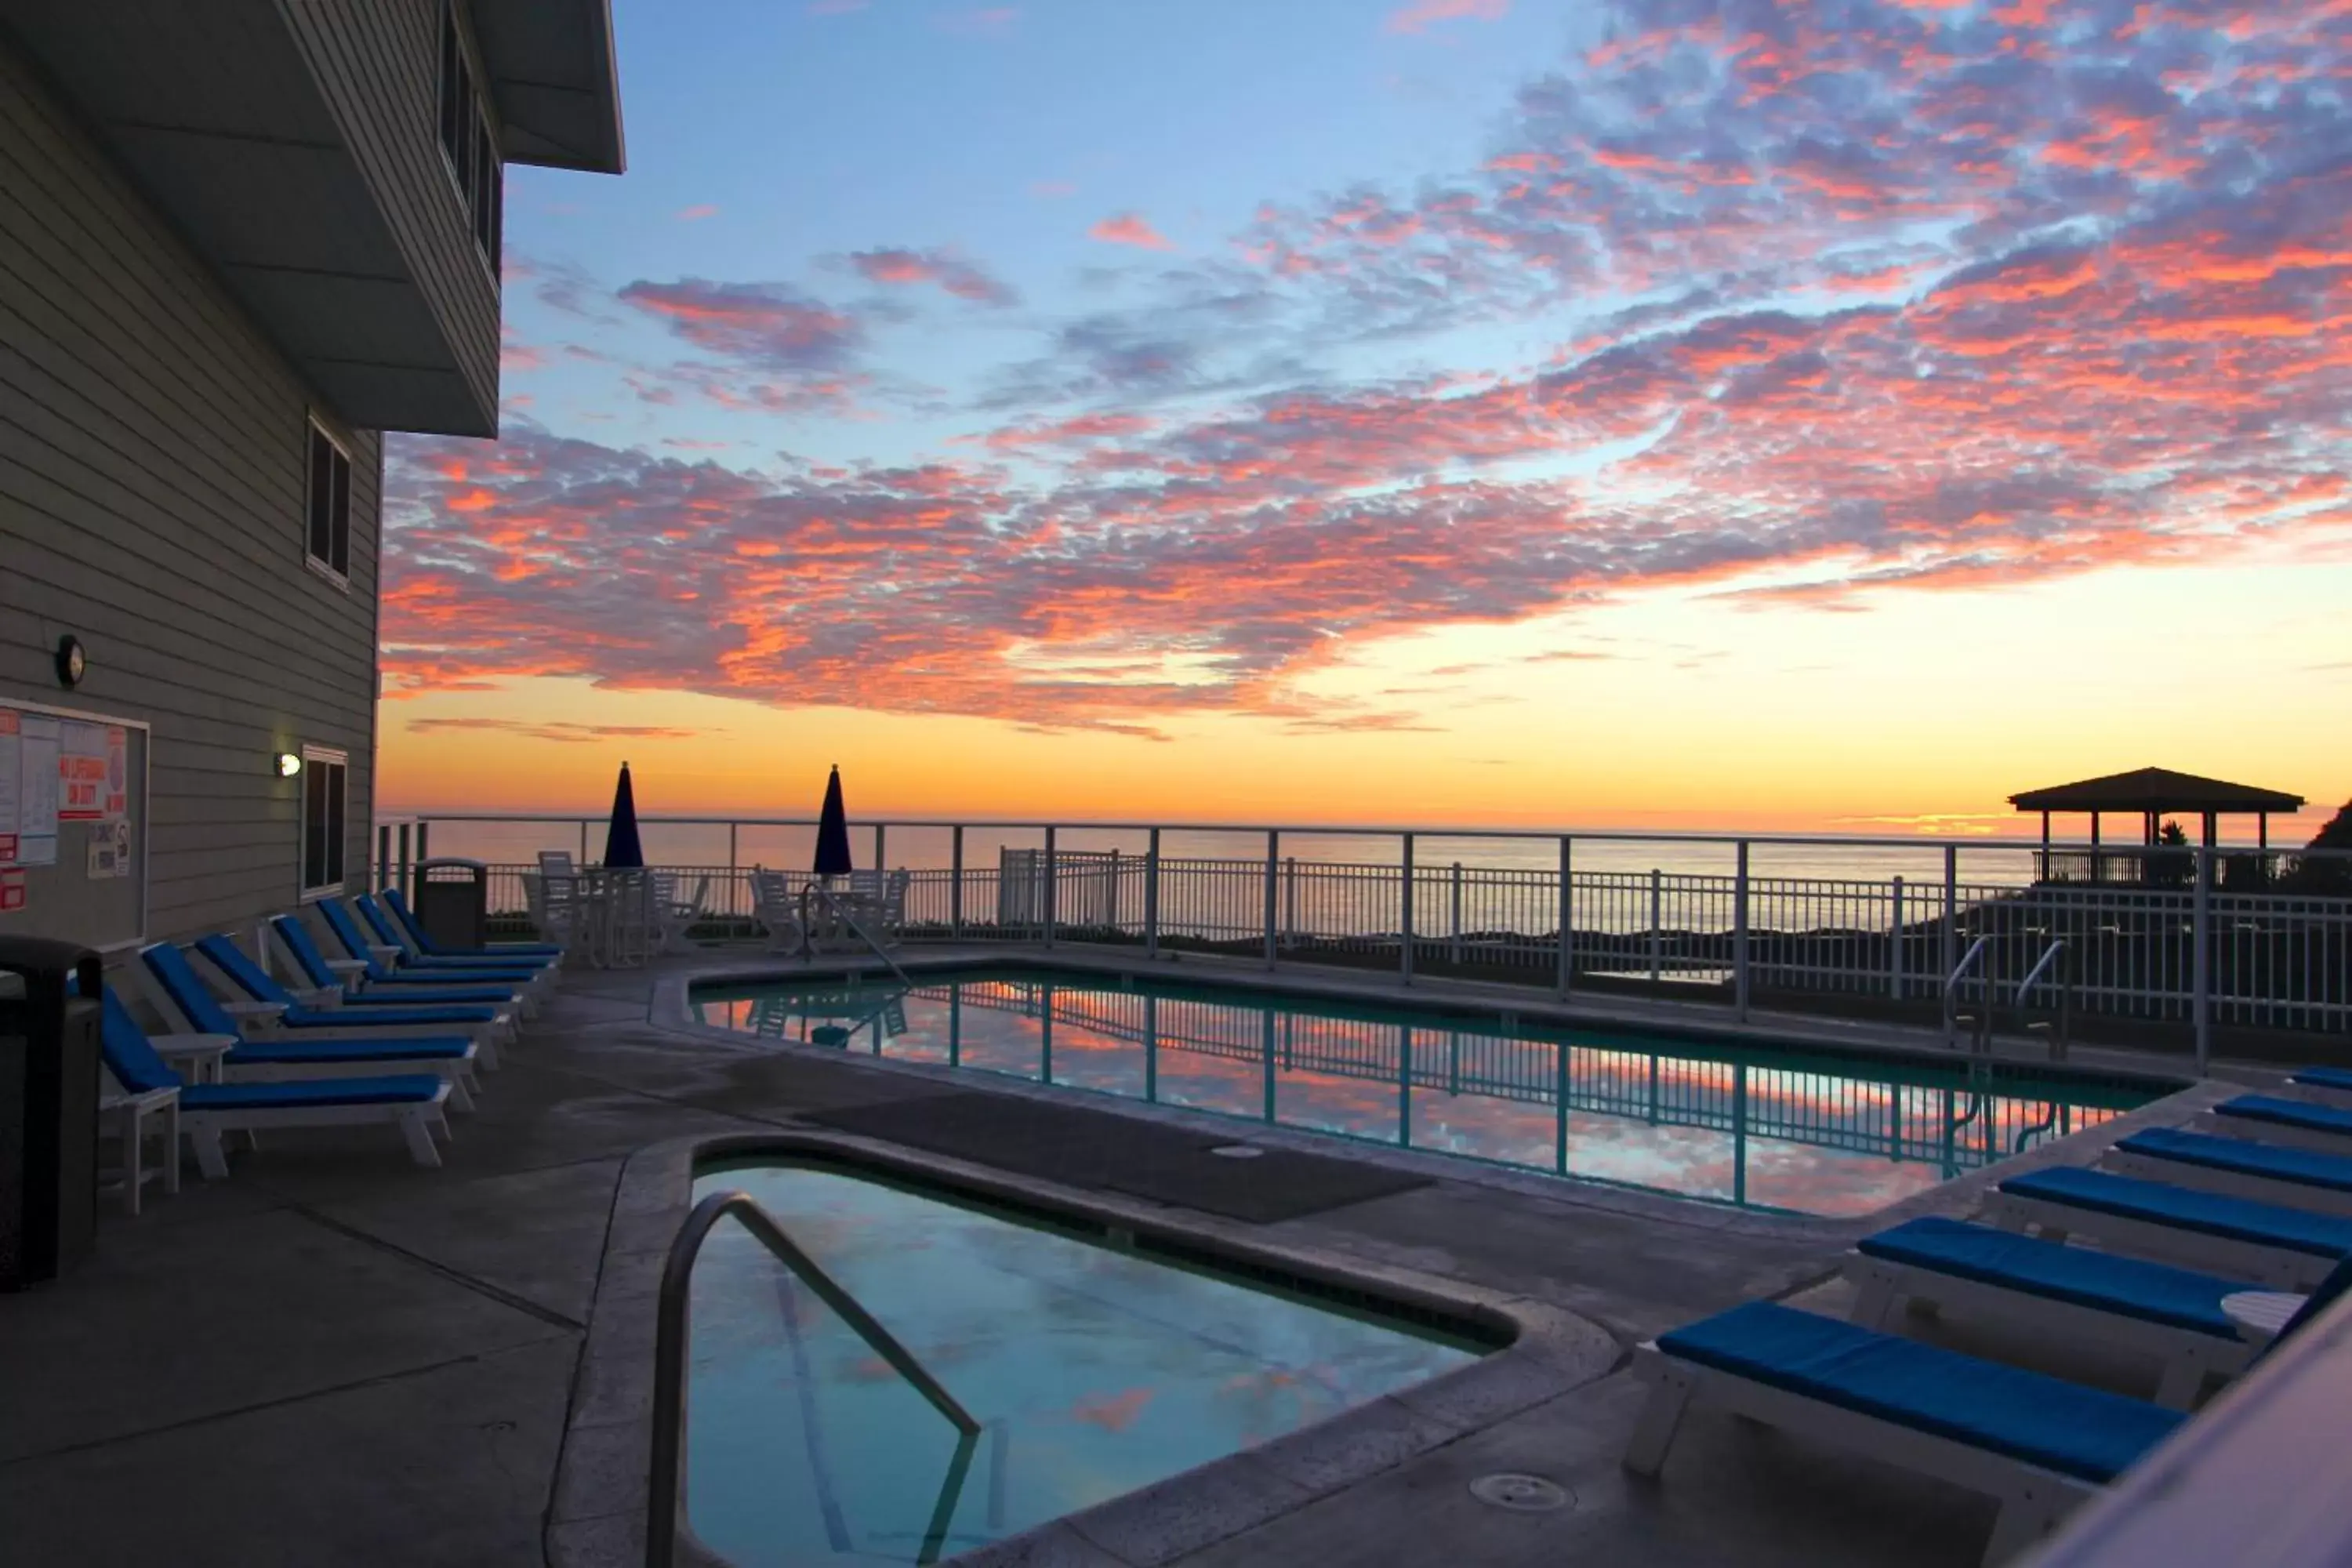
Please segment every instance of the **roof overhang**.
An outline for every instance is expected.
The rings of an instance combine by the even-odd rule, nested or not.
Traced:
[[[495,367],[467,375],[452,327],[436,310],[277,0],[109,0],[101,5],[12,7],[7,26],[82,118],[334,414],[358,427],[485,436],[497,433]]]
[[[609,0],[471,0],[470,12],[478,47],[489,79],[487,85],[503,127],[502,152],[510,163],[613,174],[623,174],[625,158],[618,87],[617,66]]]
[[[2009,800],[2019,811],[2073,812],[2172,812],[2229,814],[2294,814],[2305,805],[2304,796],[2151,767],[2011,795]]]

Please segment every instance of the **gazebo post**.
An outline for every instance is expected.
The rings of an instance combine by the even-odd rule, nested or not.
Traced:
[[[2102,813],[2095,809],[2090,814],[2090,880],[2095,886],[2102,880],[2102,869],[2100,854]]]
[[[2050,853],[2051,837],[2051,813],[2045,809],[2041,814],[2041,850],[2039,863],[2039,879],[2044,881],[2051,880]]]
[[[2202,814],[2201,832],[2203,847],[2210,849],[2218,846],[2218,812],[2207,811]]]

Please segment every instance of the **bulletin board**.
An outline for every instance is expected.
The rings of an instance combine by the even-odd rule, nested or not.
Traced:
[[[148,897],[149,727],[141,721],[0,699],[0,934],[38,936],[75,942],[101,951],[135,945],[144,941]]]

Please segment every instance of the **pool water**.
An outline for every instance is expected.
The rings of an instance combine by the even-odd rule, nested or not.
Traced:
[[[773,1163],[705,1171],[696,1191],[745,1190],[982,1426],[971,1441],[741,1227],[724,1220],[711,1234],[692,1276],[686,1515],[702,1544],[744,1568],[842,1563],[916,1563],[952,1556],[1305,1426],[1471,1362],[1489,1347],[1206,1274],[939,1195],[805,1163]]]
[[[1549,1029],[1478,1015],[1343,1004],[1151,977],[1114,977],[1011,964],[914,984],[833,981],[696,992],[701,1021],[762,1036],[1034,1081],[1748,1207],[1834,1216],[1866,1215],[1959,1174],[2110,1119],[2168,1091],[2161,1086],[2056,1070],[1797,1052],[1663,1034]]]

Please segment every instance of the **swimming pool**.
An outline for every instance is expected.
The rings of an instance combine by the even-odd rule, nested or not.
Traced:
[[[1465,1365],[1496,1346],[1466,1324],[1452,1333],[1216,1275],[953,1196],[788,1158],[702,1170],[695,1191],[745,1190],[981,1424],[971,1440],[748,1234],[726,1222],[712,1232],[692,1276],[686,1516],[701,1544],[743,1568],[846,1562],[926,1563],[1003,1538]]]
[[[2165,1085],[2002,1065],[1805,1052],[1660,1034],[1549,1028],[1478,1014],[1348,1004],[1169,979],[1002,965],[898,983],[831,980],[696,990],[690,996],[702,1022],[761,1036],[1017,1079],[1738,1205],[1823,1215],[1865,1215],[1959,1174],[2105,1121],[2169,1091]]]

